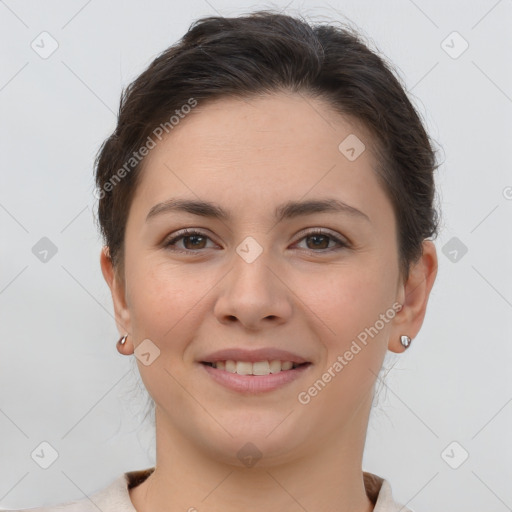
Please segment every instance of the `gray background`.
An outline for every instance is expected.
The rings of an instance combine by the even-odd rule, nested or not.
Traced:
[[[501,512],[512,509],[512,338],[512,175],[511,170],[512,56],[512,0],[466,1],[417,0],[248,3],[217,0],[192,0],[185,4],[160,1],[90,1],[47,2],[0,0],[0,136],[1,152],[0,223],[2,238],[0,263],[0,507],[24,508],[82,498],[104,487],[123,472],[154,465],[154,435],[150,421],[142,421],[146,397],[132,358],[121,357],[114,347],[118,337],[112,314],[111,298],[99,268],[100,239],[95,226],[92,163],[100,143],[113,130],[121,89],[137,76],[156,55],[183,35],[192,21],[206,14],[236,15],[256,8],[273,7],[317,21],[348,18],[396,67],[432,136],[440,144],[439,199],[444,216],[438,241],[439,269],[423,328],[409,350],[401,356],[389,353],[385,365],[389,368],[371,416],[363,467],[390,480],[395,498],[417,511]],[[45,470],[30,455],[40,451],[42,441],[50,444],[59,457]],[[57,253],[43,262],[31,250],[45,236],[57,247]],[[46,59],[31,47],[32,41],[49,51],[51,40],[39,34],[46,30],[60,46]],[[466,40],[470,47],[459,56]],[[470,456],[459,466],[466,451]]]

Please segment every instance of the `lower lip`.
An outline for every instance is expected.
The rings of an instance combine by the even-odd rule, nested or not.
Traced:
[[[294,369],[286,370],[277,373],[260,376],[248,375],[241,375],[214,368],[205,364],[199,363],[215,381],[229,389],[239,392],[253,394],[275,390],[299,378],[312,364],[305,364]]]

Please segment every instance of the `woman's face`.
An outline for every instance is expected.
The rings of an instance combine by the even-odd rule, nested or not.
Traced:
[[[294,95],[277,94],[248,100],[226,99],[198,107],[148,153],[126,226],[124,289],[119,282],[115,309],[134,344],[141,377],[156,405],[157,428],[176,439],[187,439],[219,460],[234,461],[247,451],[259,450],[270,464],[300,456],[312,450],[329,449],[346,434],[363,431],[373,396],[373,387],[389,344],[395,346],[404,326],[397,326],[397,304],[403,304],[405,290],[399,276],[396,226],[392,206],[376,178],[371,138],[317,100]],[[267,375],[238,375],[203,363],[219,360],[240,361],[234,366],[240,374],[274,372]],[[293,369],[266,362],[275,360],[309,363]],[[240,350],[238,354],[214,354],[226,350]],[[185,228],[194,234],[179,238]],[[187,202],[212,204],[186,206]]]

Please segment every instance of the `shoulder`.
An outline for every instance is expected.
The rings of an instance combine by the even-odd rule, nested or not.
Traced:
[[[413,510],[396,501],[393,496],[391,486],[388,480],[369,472],[363,472],[364,485],[368,496],[374,504],[374,512],[414,512]]]
[[[2,512],[98,512],[99,509],[102,512],[136,512],[130,499],[129,493],[129,489],[137,485],[146,479],[153,471],[155,467],[142,470],[131,471],[122,474],[114,480],[106,487],[88,497],[78,500],[68,501],[57,505],[34,508],[15,510],[6,510]]]

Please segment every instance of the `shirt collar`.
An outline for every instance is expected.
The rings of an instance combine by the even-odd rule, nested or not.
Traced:
[[[144,469],[125,472],[107,487],[93,496],[93,500],[99,508],[105,512],[115,511],[118,512],[136,512],[129,495],[129,489],[137,486],[147,479],[155,469],[155,466]],[[374,512],[413,512],[409,509],[394,500],[389,482],[385,479],[379,476],[369,472],[363,472],[363,479],[366,492],[370,500],[374,505]]]

